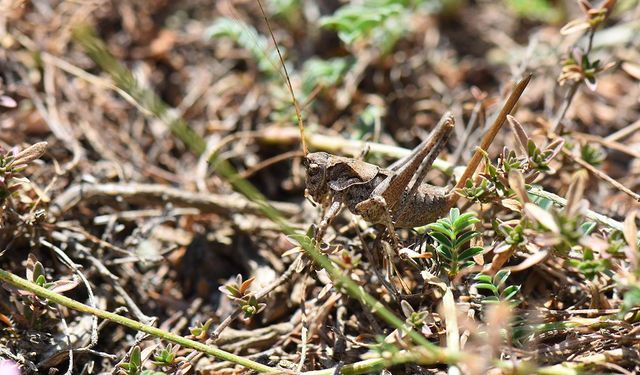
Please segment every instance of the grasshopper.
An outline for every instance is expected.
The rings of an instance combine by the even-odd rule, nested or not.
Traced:
[[[304,135],[304,126],[301,113],[285,63],[260,0],[257,0],[269,30],[284,72],[284,76],[296,112],[303,150],[305,155],[303,163],[306,168],[306,183],[305,196],[322,205],[325,209],[325,214],[316,233],[316,240],[320,243],[327,228],[345,205],[352,213],[362,216],[365,220],[374,224],[383,224],[391,236],[397,249],[399,241],[395,233],[395,228],[408,228],[426,225],[442,216],[457,202],[458,196],[454,191],[464,186],[467,180],[475,173],[483,154],[488,148],[530,81],[530,74],[516,84],[513,90],[481,142],[458,182],[453,188],[434,186],[422,181],[439,153],[444,147],[454,127],[454,118],[450,113],[445,114],[427,139],[419,145],[407,156],[397,161],[386,169],[357,159],[333,155],[325,152],[308,153]]]
[[[427,139],[418,146],[406,157],[385,168],[356,159],[332,155],[324,152],[308,153],[303,162],[306,168],[306,184],[305,195],[317,203],[328,204],[328,209],[318,229],[318,238],[321,238],[331,221],[339,212],[342,206],[346,205],[352,213],[360,215],[368,222],[385,225],[395,242],[394,228],[405,228],[419,226],[433,221],[441,216],[448,208],[448,189],[422,183],[423,178],[444,146],[454,126],[454,119],[450,114],[446,114]]]
[[[338,156],[322,152],[307,153],[303,163],[306,168],[306,184],[305,195],[314,201],[325,206],[326,212],[318,228],[316,239],[321,241],[325,231],[344,205],[353,213],[361,216],[368,222],[385,225],[396,246],[400,244],[395,233],[395,228],[410,228],[429,224],[442,216],[456,203],[458,196],[453,192],[463,186],[475,171],[482,157],[482,151],[487,149],[529,82],[531,75],[516,84],[515,88],[505,103],[455,187],[449,188],[430,185],[423,180],[439,153],[445,145],[454,127],[454,117],[447,112],[427,139],[419,145],[407,156],[384,168],[356,159]]]

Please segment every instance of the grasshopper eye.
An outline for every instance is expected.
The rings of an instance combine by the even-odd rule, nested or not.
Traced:
[[[320,171],[321,169],[318,164],[313,163],[308,166],[307,172],[309,176],[313,176],[317,175]]]

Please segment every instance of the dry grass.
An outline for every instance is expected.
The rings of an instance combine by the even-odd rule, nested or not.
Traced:
[[[638,1],[605,1],[600,8],[582,9],[574,1],[561,1],[553,8],[516,10],[516,1],[484,2],[457,1],[381,2],[374,15],[359,7],[352,16],[363,24],[336,11],[341,3],[268,1],[266,8],[275,39],[280,43],[300,106],[309,148],[355,157],[370,143],[367,160],[384,167],[419,143],[447,110],[457,121],[453,137],[426,179],[439,186],[455,183],[456,166],[465,166],[514,82],[531,72],[534,76],[507,126],[497,135],[476,178],[460,191],[459,211],[474,216],[451,224],[470,237],[444,249],[436,226],[397,231],[405,247],[398,255],[383,232],[346,211],[335,220],[320,247],[334,266],[313,264],[308,255],[297,256],[307,242],[296,235],[319,223],[323,214],[304,199],[304,170],[295,109],[257,1],[27,2],[0,0],[0,145],[3,149],[0,161],[0,268],[98,309],[114,312],[293,374],[311,370],[409,373],[509,373],[640,372],[640,275],[637,221],[640,185],[640,30]],[[170,373],[243,373],[246,369],[101,319],[52,303],[6,283],[0,289],[0,358],[19,363],[23,371],[142,372],[127,366],[139,358],[143,368]],[[364,296],[365,291],[413,330],[408,333]],[[466,262],[446,256],[479,248]],[[336,275],[347,276],[362,289],[352,289]],[[154,355],[166,365],[153,365]]]

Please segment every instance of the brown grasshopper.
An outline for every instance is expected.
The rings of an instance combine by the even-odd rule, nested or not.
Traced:
[[[425,175],[446,143],[454,125],[454,119],[450,114],[446,114],[427,139],[412,151],[410,155],[397,161],[386,169],[360,160],[333,155],[323,152],[308,153],[303,161],[306,168],[306,186],[305,195],[312,198],[315,202],[328,204],[328,209],[318,229],[318,239],[320,239],[333,218],[338,214],[344,203],[352,213],[360,215],[370,223],[386,225],[395,242],[394,228],[405,228],[419,226],[433,221],[441,216],[448,208],[448,189],[427,184],[422,182]]]
[[[305,157],[304,164],[307,169],[305,195],[328,208],[318,228],[316,239],[321,240],[328,226],[345,204],[352,213],[362,216],[368,222],[385,225],[396,245],[399,243],[395,234],[395,228],[410,228],[425,225],[434,221],[445,214],[459,198],[453,191],[462,187],[475,171],[481,159],[482,151],[488,148],[504,121],[515,105],[530,79],[530,75],[519,82],[516,86],[484,138],[455,188],[437,187],[422,181],[447,141],[454,126],[454,119],[451,114],[446,114],[434,129],[428,138],[419,145],[407,156],[397,161],[386,169],[360,160],[333,155],[323,152],[308,153]]]
[[[306,168],[306,184],[305,195],[326,208],[326,212],[316,233],[316,240],[321,241],[325,231],[344,205],[353,213],[361,216],[371,223],[385,225],[396,245],[400,244],[395,233],[395,228],[408,228],[426,225],[438,219],[457,202],[458,196],[454,191],[462,187],[473,174],[480,162],[484,151],[488,148],[528,84],[531,74],[518,82],[493,123],[485,135],[457,184],[454,188],[439,187],[428,184],[422,181],[445,144],[454,126],[454,117],[450,114],[446,114],[428,137],[407,156],[397,161],[386,169],[357,159],[338,156],[322,152],[308,153],[304,136],[304,128],[301,112],[282,56],[268,19],[260,1],[258,2],[277,52],[296,113],[300,130],[302,146],[305,156],[303,163]]]

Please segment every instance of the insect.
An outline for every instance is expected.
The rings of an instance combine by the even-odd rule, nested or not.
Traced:
[[[385,225],[395,244],[399,244],[394,228],[408,228],[426,225],[441,217],[456,203],[458,195],[454,194],[455,189],[462,187],[466,181],[475,171],[481,159],[482,151],[487,149],[504,121],[515,105],[530,80],[530,75],[517,84],[482,141],[480,147],[472,158],[455,188],[432,186],[423,180],[439,153],[445,145],[454,126],[454,118],[450,113],[445,114],[427,139],[420,144],[407,156],[385,168],[356,159],[338,156],[322,152],[307,153],[303,162],[306,168],[306,187],[305,194],[314,201],[325,206],[326,212],[318,228],[316,239],[321,240],[327,227],[345,205],[353,213],[361,216],[368,222]]]
[[[352,213],[360,215],[369,222],[384,225],[393,236],[394,228],[403,228],[419,226],[435,220],[447,210],[448,189],[422,183],[423,178],[444,146],[454,126],[454,119],[450,114],[446,114],[428,138],[417,147],[406,157],[385,168],[356,159],[338,156],[322,152],[308,153],[304,160],[306,171],[306,189],[305,194],[316,202],[328,205],[328,210],[318,228],[318,236],[321,237],[332,220],[345,204]]]
[[[487,150],[509,114],[513,109],[530,80],[531,74],[518,82],[493,123],[485,135],[457,184],[452,188],[433,186],[423,181],[432,164],[445,145],[454,127],[454,118],[450,113],[445,114],[427,139],[420,144],[407,156],[385,168],[357,159],[334,155],[324,152],[308,152],[304,139],[304,127],[300,109],[282,56],[261,3],[258,1],[280,60],[286,82],[295,108],[301,135],[302,146],[305,155],[303,163],[306,168],[306,184],[305,195],[323,206],[326,211],[316,233],[316,240],[320,242],[327,228],[345,205],[352,213],[362,216],[365,220],[374,224],[384,224],[397,248],[399,241],[395,233],[395,228],[407,228],[425,225],[438,219],[456,203],[458,196],[454,191],[462,187],[475,171],[482,157],[483,150]]]

